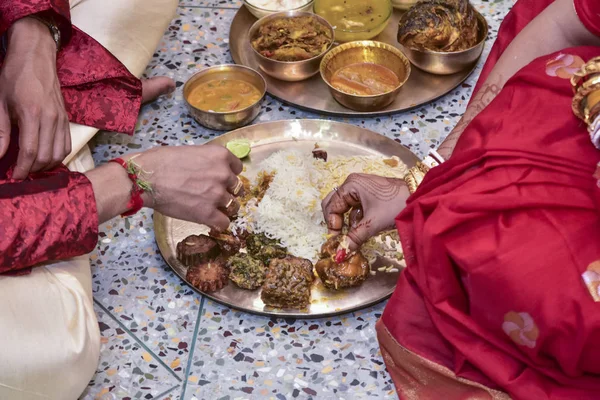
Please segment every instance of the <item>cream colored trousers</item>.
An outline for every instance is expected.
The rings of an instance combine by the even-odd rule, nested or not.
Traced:
[[[0,277],[0,400],[22,400],[38,399],[76,400],[84,390],[96,371],[100,350],[100,334],[93,307],[90,264],[87,255],[70,260],[52,263],[35,268],[30,275],[18,277]],[[178,0],[71,0],[72,22],[106,47],[136,76],[141,76],[152,56],[162,36],[176,12]],[[67,159],[72,170],[83,171],[93,168],[94,164],[87,143],[97,133],[98,129],[74,124],[70,124],[73,153]]]

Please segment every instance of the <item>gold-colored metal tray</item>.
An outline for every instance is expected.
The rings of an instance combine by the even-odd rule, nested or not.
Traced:
[[[213,139],[211,143],[224,145],[232,139],[246,138],[253,143],[252,152],[244,162],[246,167],[245,175],[249,177],[256,176],[258,163],[277,151],[288,149],[311,152],[316,142],[332,157],[337,156],[367,155],[396,156],[411,168],[415,164],[418,158],[402,145],[382,135],[353,125],[323,120],[288,120],[254,125],[242,128]],[[264,305],[260,297],[260,290],[250,291],[241,289],[231,282],[221,290],[208,294],[195,290],[218,302],[237,309],[257,314],[282,317],[311,318],[330,316],[349,312],[375,304],[389,297],[394,289],[400,272],[378,272],[366,280],[362,286],[337,292],[328,290],[319,284],[312,286],[312,301],[307,310],[290,310],[269,308]],[[156,238],[159,249],[167,263],[181,279],[187,282],[186,277],[187,268],[176,259],[176,244],[189,235],[207,232],[207,228],[196,224],[170,218],[155,212],[154,223]],[[400,271],[401,267],[396,262],[386,259],[379,259],[370,267],[375,271],[382,266],[395,265]]]
[[[394,102],[382,110],[367,112],[354,111],[339,104],[332,96],[327,85],[318,74],[309,79],[298,82],[286,82],[271,77],[261,71],[256,60],[248,38],[248,30],[257,19],[250,13],[246,7],[242,6],[235,15],[230,28],[229,39],[230,52],[235,63],[250,67],[260,72],[267,82],[267,93],[287,103],[303,109],[324,114],[349,117],[359,117],[391,114],[407,110],[430,102],[446,94],[459,85],[474,71],[477,62],[470,68],[452,75],[434,75],[413,67],[409,78],[402,88]],[[397,38],[398,23],[403,12],[395,9],[389,24],[382,33],[373,39],[398,47]]]

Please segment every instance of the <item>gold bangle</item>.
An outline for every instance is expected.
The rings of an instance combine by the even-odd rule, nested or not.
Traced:
[[[572,109],[574,114],[588,125],[592,123],[597,115],[600,113],[597,96],[600,91],[600,57],[595,57],[582,66],[580,70],[575,73],[571,78],[571,84],[575,93],[572,104]]]
[[[443,157],[435,151],[436,150],[431,149],[427,157],[422,161],[418,161],[414,167],[410,168],[403,178],[406,183],[410,194],[414,193],[423,180],[428,171],[432,168],[439,165],[444,162]]]
[[[419,161],[414,167],[410,168],[404,177],[404,179],[408,187],[410,193],[413,194],[424,179],[425,175],[430,169],[426,165]]]

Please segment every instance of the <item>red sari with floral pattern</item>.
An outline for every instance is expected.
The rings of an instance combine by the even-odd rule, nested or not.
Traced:
[[[510,79],[491,104],[480,113],[465,130],[450,160],[430,172],[403,212],[396,219],[408,266],[384,312],[378,330],[383,356],[402,399],[487,399],[512,397],[518,399],[600,399],[600,178],[597,171],[600,153],[591,143],[584,124],[571,113],[573,93],[568,77],[587,60],[600,54],[600,47],[577,47],[536,59]],[[522,28],[552,1],[546,0],[520,0],[506,18],[479,82],[483,82],[506,47]],[[575,0],[576,13],[590,31],[600,35],[600,0]],[[461,389],[449,383],[451,379],[468,384]]]
[[[97,244],[98,219],[94,196],[91,184],[83,174],[68,171],[64,166],[50,172],[33,174],[23,182],[10,181],[10,174],[18,153],[18,132],[15,128],[11,134],[11,145],[5,157],[0,160],[0,273],[11,272],[26,273],[28,267],[49,260],[65,259],[90,252]],[[0,38],[15,21],[26,16],[39,13],[50,15],[59,25],[63,45],[57,56],[57,71],[67,111],[71,122],[107,130],[133,134],[141,102],[141,82],[128,71],[110,52],[88,35],[70,24],[69,0],[1,0],[0,5]]]

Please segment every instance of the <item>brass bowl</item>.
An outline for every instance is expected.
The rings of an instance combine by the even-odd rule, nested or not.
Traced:
[[[183,95],[189,111],[195,120],[200,124],[208,128],[216,130],[232,130],[246,125],[256,118],[260,111],[260,105],[266,93],[267,85],[263,77],[256,71],[250,68],[239,65],[225,64],[207,68],[193,75],[185,84],[183,88]],[[261,92],[261,96],[259,100],[246,108],[229,112],[215,112],[202,110],[190,104],[188,99],[192,89],[197,85],[215,79],[232,79],[241,80],[251,84]]]
[[[251,1],[244,0],[244,4],[248,9],[252,15],[259,19],[265,16],[270,15],[274,13],[280,12],[280,10],[272,10],[266,9],[253,5]],[[313,8],[313,4],[315,0],[307,0],[309,1],[305,4],[296,8],[286,10],[288,11],[306,11],[310,12]]]
[[[399,42],[399,47],[416,67],[430,73],[440,75],[448,75],[456,73],[473,66],[481,56],[488,33],[488,24],[484,17],[478,12],[474,10],[478,21],[478,40],[477,44],[470,48],[465,50],[452,52],[446,52],[410,49]]]
[[[369,27],[371,28],[362,27],[354,29],[342,29],[339,25],[335,26],[339,21],[330,21],[330,25],[334,26],[336,42],[341,43],[354,41],[371,40],[383,32],[388,25],[394,12],[391,0],[377,0],[385,2],[388,7],[387,11],[379,23],[375,26]],[[324,17],[325,14],[320,1],[316,0],[315,2],[314,9],[315,14]],[[366,0],[366,4],[374,0]]]
[[[319,66],[323,56],[332,48],[334,41],[334,29],[326,20],[319,16],[309,12],[295,11],[285,11],[283,12],[275,13],[262,18],[252,25],[248,33],[250,45],[259,65],[260,69],[270,76],[285,81],[299,81],[307,79],[313,76],[319,72]],[[289,62],[273,60],[263,56],[253,47],[251,42],[258,30],[260,26],[270,21],[282,18],[298,17],[311,16],[324,26],[330,31],[332,40],[327,49],[318,56],[306,60]]]
[[[356,41],[343,44],[335,48],[325,55],[320,66],[320,72],[323,79],[329,87],[332,94],[336,101],[348,108],[359,111],[375,111],[385,108],[394,101],[404,84],[408,80],[411,70],[410,62],[402,52],[393,46],[385,43],[374,41]],[[364,62],[376,64],[386,67],[395,73],[401,83],[394,90],[383,94],[363,96],[350,94],[337,89],[330,84],[330,80],[335,72],[346,65]]]
[[[392,0],[392,4],[395,9],[402,10],[406,11],[407,10],[416,4],[418,0]]]

